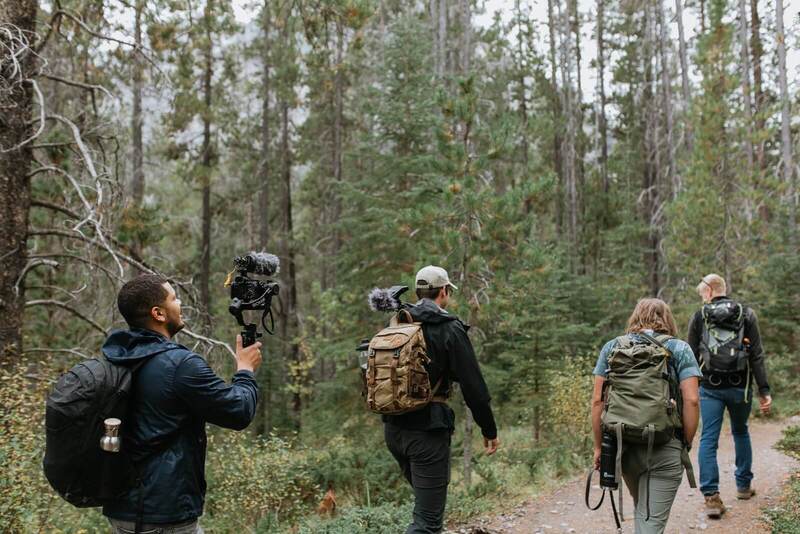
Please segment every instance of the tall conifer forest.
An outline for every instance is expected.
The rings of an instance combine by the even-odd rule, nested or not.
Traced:
[[[0,523],[11,532],[105,532],[107,525],[97,509],[73,509],[51,490],[42,474],[44,397],[59,375],[84,358],[97,357],[109,330],[126,327],[115,302],[121,284],[140,273],[160,273],[174,282],[187,326],[175,340],[200,354],[227,380],[235,370],[232,349],[240,328],[228,312],[229,290],[223,285],[237,255],[264,250],[280,257],[274,335],[265,335],[257,417],[244,433],[209,427],[208,494],[202,524],[208,532],[400,532],[409,519],[412,494],[384,443],[381,419],[365,407],[356,346],[384,326],[390,317],[368,308],[370,289],[413,284],[415,271],[428,264],[443,266],[457,287],[450,310],[465,321],[492,396],[502,447],[491,459],[481,453],[482,438],[458,392],[450,399],[457,416],[447,517],[452,526],[509,508],[545,485],[588,468],[592,453],[589,411],[593,367],[602,343],[622,333],[637,300],[654,295],[670,303],[684,340],[689,319],[702,303],[694,289],[704,275],[717,272],[727,280],[733,296],[757,311],[778,415],[791,416],[800,409],[800,260],[798,218],[800,166],[799,18],[796,5],[763,0],[414,0],[0,0]],[[338,517],[318,519],[315,509],[328,487],[337,492]]]

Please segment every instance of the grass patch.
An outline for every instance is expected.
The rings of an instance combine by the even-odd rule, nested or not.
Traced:
[[[765,514],[771,526],[771,533],[776,534],[800,534],[800,472],[794,474],[786,486],[780,503],[776,506],[767,510]],[[776,448],[795,458],[800,459],[800,426],[793,426],[784,430],[784,437],[776,444]]]

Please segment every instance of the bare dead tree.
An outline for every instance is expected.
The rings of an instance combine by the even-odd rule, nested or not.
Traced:
[[[53,27],[69,20],[72,32],[83,32],[95,39],[126,45],[132,44],[104,35],[77,16],[57,10],[43,26],[48,30],[44,38],[38,38],[35,29],[36,2],[0,2],[0,104],[2,124],[8,127],[0,128],[0,202],[9,204],[0,207],[0,350],[3,362],[25,350],[21,345],[22,325],[30,315],[27,311],[45,308],[68,314],[102,337],[109,330],[109,310],[88,302],[92,297],[83,289],[72,291],[52,282],[26,281],[43,269],[57,270],[83,267],[90,273],[99,271],[106,276],[107,287],[116,288],[124,279],[124,264],[139,272],[159,272],[139,258],[137,254],[112,236],[113,227],[104,215],[113,211],[115,199],[119,198],[114,189],[120,182],[115,173],[118,166],[108,163],[99,124],[88,124],[89,118],[72,119],[70,106],[49,107],[48,84],[64,85],[92,95],[89,100],[96,111],[98,98],[112,94],[104,87],[51,72],[45,57],[51,50],[46,45],[51,35],[65,36],[63,26],[53,32]],[[57,196],[66,203],[60,204],[48,198],[31,198],[30,186],[33,180],[50,180],[64,185]],[[29,228],[28,212],[32,206],[50,211],[53,228]],[[227,344],[195,334],[187,329],[186,334],[205,346],[223,348],[234,354]],[[64,147],[71,162],[67,167],[52,159],[52,149]],[[64,142],[39,142],[41,138],[57,130]],[[192,288],[177,280],[177,285],[191,297]],[[36,298],[27,298],[27,291],[36,293]],[[91,345],[91,338],[85,337],[82,342]],[[85,351],[96,351],[95,345]]]
[[[749,173],[752,172],[754,164],[753,129],[753,109],[751,93],[750,76],[750,51],[748,30],[747,23],[748,18],[746,4],[745,0],[738,0],[739,30],[740,45],[741,51],[740,55],[741,59],[740,68],[740,81],[743,98],[743,106],[745,121],[746,138],[745,141],[745,151]]]
[[[783,0],[776,0],[776,40],[778,57],[779,93],[781,112],[781,159],[782,177],[789,189],[788,200],[790,215],[790,234],[793,244],[797,245],[797,192],[792,151],[792,143],[790,125],[790,97],[788,91],[786,63],[786,36],[784,28],[784,9]]]
[[[27,263],[28,243],[27,227],[30,204],[30,182],[28,177],[33,158],[31,144],[41,133],[45,125],[44,112],[44,99],[35,78],[41,62],[32,47],[36,28],[37,1],[26,0],[17,2],[0,2],[0,364],[6,363],[22,352],[22,329],[25,299],[24,285],[18,283]],[[34,110],[38,106],[39,120],[33,121]]]

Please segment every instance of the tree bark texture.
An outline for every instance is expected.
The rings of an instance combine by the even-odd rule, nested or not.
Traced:
[[[37,61],[31,51],[23,51],[27,45],[32,46],[36,43],[11,40],[6,33],[0,35],[0,76],[5,80],[0,89],[0,150],[9,152],[0,153],[0,365],[5,365],[22,353],[22,331],[25,301],[25,287],[20,278],[27,263],[27,240],[30,203],[30,182],[28,177],[33,159],[30,142],[20,146],[33,135],[38,122],[32,122],[34,105],[34,91],[30,78],[37,67]],[[35,0],[1,0],[0,5],[0,20],[21,30],[25,38],[32,41],[36,27],[36,16],[38,4]],[[10,50],[20,52],[21,72],[14,72],[8,56]]]
[[[597,9],[597,44],[598,52],[597,56],[598,86],[599,107],[598,114],[598,127],[600,147],[600,164],[601,182],[603,193],[607,196],[610,190],[608,170],[608,140],[606,106],[605,77],[605,42],[604,38],[605,8],[605,0],[598,0]]]
[[[562,101],[561,92],[564,88],[559,88],[556,34],[558,24],[555,14],[555,3],[561,0],[548,0],[549,57],[551,70],[552,102],[553,156],[553,162],[557,176],[556,193],[554,201],[555,205],[556,233],[560,239],[564,233],[564,212],[563,208],[564,184],[564,168],[562,148]]]
[[[678,27],[679,43],[679,55],[681,68],[682,106],[685,125],[685,144],[687,152],[691,152],[693,148],[693,134],[690,123],[688,119],[691,107],[691,98],[689,78],[688,54],[683,19],[683,0],[675,0],[676,14],[676,18]]]
[[[786,51],[784,23],[784,9],[783,0],[776,0],[776,35],[778,58],[779,90],[781,113],[781,144],[782,176],[787,185],[789,193],[790,233],[793,245],[797,245],[797,196],[792,149],[792,143],[790,125],[791,118],[790,113],[790,97],[788,91],[786,60]]]
[[[202,176],[201,187],[202,201],[201,222],[202,228],[200,274],[200,298],[206,326],[210,327],[210,269],[211,247],[211,226],[212,222],[211,199],[212,150],[211,141],[212,101],[213,54],[211,22],[213,14],[213,5],[212,0],[208,0],[205,7],[204,20],[206,39],[203,51],[204,63],[203,86],[204,107],[202,120],[203,126],[202,155]]]
[[[661,85],[662,103],[661,107],[665,121],[665,137],[664,148],[667,153],[667,174],[673,197],[677,196],[682,188],[682,180],[678,172],[675,155],[673,108],[672,83],[672,75],[668,53],[670,46],[669,28],[665,16],[664,0],[658,0],[655,7],[660,33],[659,46],[661,69]]]
[[[745,151],[748,167],[748,171],[752,172],[754,164],[753,129],[753,111],[750,81],[750,55],[748,39],[747,16],[746,0],[738,0],[740,44],[741,50],[740,80],[743,97],[743,103],[745,122],[746,138],[744,141]]]
[[[761,134],[766,129],[766,117],[763,111],[766,104],[766,96],[763,89],[762,58],[764,50],[760,34],[760,28],[761,24],[758,9],[758,0],[750,0],[751,14],[751,45],[754,95],[755,129],[761,138]],[[756,145],[756,160],[758,168],[762,171],[766,170],[767,164],[765,153],[766,141],[760,138]]]
[[[265,250],[269,247],[270,234],[269,229],[269,192],[271,165],[270,157],[271,143],[271,118],[270,114],[271,92],[271,39],[270,0],[265,0],[262,9],[262,28],[263,40],[261,48],[262,71],[261,131],[261,153],[258,177],[259,188],[258,205],[258,234],[260,247]]]
[[[132,78],[133,83],[132,124],[132,179],[131,188],[133,207],[140,208],[142,204],[145,187],[145,181],[143,165],[143,126],[142,103],[143,77],[143,68],[140,51],[142,46],[142,16],[145,5],[145,0],[136,0],[135,6],[134,35],[135,47],[132,53]]]

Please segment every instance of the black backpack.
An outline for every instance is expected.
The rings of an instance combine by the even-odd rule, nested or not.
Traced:
[[[121,430],[125,428],[128,405],[135,371],[150,358],[142,360],[129,367],[114,364],[103,358],[87,360],[76,365],[60,377],[46,401],[46,446],[43,465],[46,478],[59,495],[76,507],[90,507],[101,506],[136,485],[138,477],[125,441],[118,452],[107,452],[101,449],[100,442],[105,433],[104,420],[112,417],[122,420]]]
[[[734,301],[726,299],[704,305],[702,310],[703,326],[703,335],[700,347],[701,367],[705,372],[720,375],[739,373],[747,369],[748,361],[747,347],[744,343],[744,309],[742,305]]]

